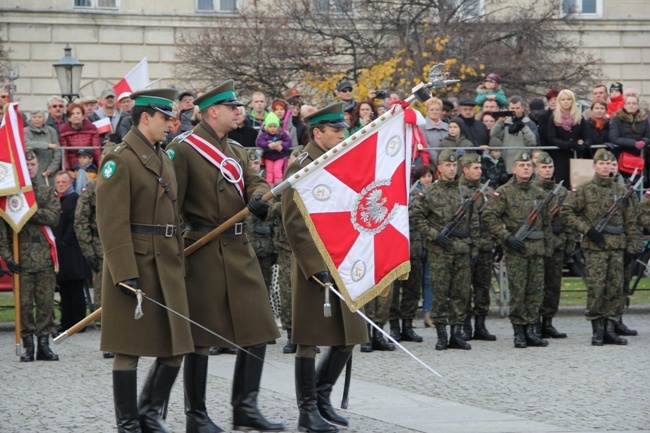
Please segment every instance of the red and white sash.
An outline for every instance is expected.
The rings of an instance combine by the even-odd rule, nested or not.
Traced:
[[[232,158],[227,156],[207,141],[194,133],[191,133],[183,139],[209,162],[218,168],[224,177],[229,183],[233,184],[243,201],[246,202],[245,187],[243,176],[243,170],[237,161]]]
[[[45,225],[38,225],[50,245],[50,251],[54,266],[55,272],[58,273],[59,269],[58,255],[55,241],[55,237],[50,227]]]

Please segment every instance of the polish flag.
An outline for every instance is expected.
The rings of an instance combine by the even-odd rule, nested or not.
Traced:
[[[93,125],[97,128],[100,135],[112,132],[112,127],[110,118],[106,117],[101,119],[94,122],[93,121]]]
[[[125,92],[129,92],[130,93],[146,89],[150,84],[147,58],[145,57],[129,72],[118,83],[112,86],[117,96]]]

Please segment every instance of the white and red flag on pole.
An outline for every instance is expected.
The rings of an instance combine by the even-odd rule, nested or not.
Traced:
[[[294,197],[313,238],[349,308],[354,311],[387,290],[395,279],[406,277],[410,270],[408,207],[411,148],[417,119],[423,119],[413,110],[395,106],[392,110],[381,117],[287,179],[297,193]]]
[[[111,119],[107,117],[106,117],[91,123],[98,129],[98,133],[101,134],[99,135],[112,132],[112,128]]]
[[[19,232],[27,221],[37,210],[36,201],[26,164],[23,125],[22,117],[18,111],[18,104],[10,103],[0,125],[0,185],[4,185],[14,179],[15,184],[10,188],[5,188],[0,195],[0,216],[5,219],[15,232]]]
[[[146,89],[150,85],[148,63],[146,56],[123,78],[112,87],[118,96],[125,92],[132,93],[137,91]]]

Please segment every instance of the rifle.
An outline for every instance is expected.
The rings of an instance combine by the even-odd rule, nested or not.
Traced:
[[[470,200],[465,201],[456,211],[451,219],[446,225],[439,233],[445,236],[449,236],[453,231],[462,221],[468,210],[470,205],[475,202],[479,200],[480,197],[482,197],[490,182],[489,179],[481,188],[476,190],[476,191]]]
[[[550,202],[552,198],[556,196],[560,189],[564,181],[560,181],[552,191],[548,193],[544,200],[535,206],[526,219],[526,220],[520,227],[514,235],[515,238],[523,242],[531,232],[535,222],[543,208],[547,206]]]
[[[594,229],[600,233],[601,233],[608,224],[612,217],[617,213],[621,206],[624,200],[632,196],[635,192],[637,188],[642,182],[643,178],[641,177],[636,184],[627,187],[627,190],[625,194],[615,200],[610,206],[604,215],[603,215],[595,226]]]

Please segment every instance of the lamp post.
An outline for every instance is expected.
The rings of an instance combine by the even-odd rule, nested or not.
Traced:
[[[75,98],[79,96],[79,90],[80,86],[81,74],[84,64],[80,62],[71,55],[71,47],[67,43],[64,51],[65,55],[57,63],[53,64],[60,88],[62,96],[68,100],[68,102],[72,102]]]
[[[20,66],[6,65],[2,67],[2,75],[8,80],[8,84],[4,86],[7,91],[9,95],[9,99],[13,101],[16,90],[15,82],[20,76]]]

